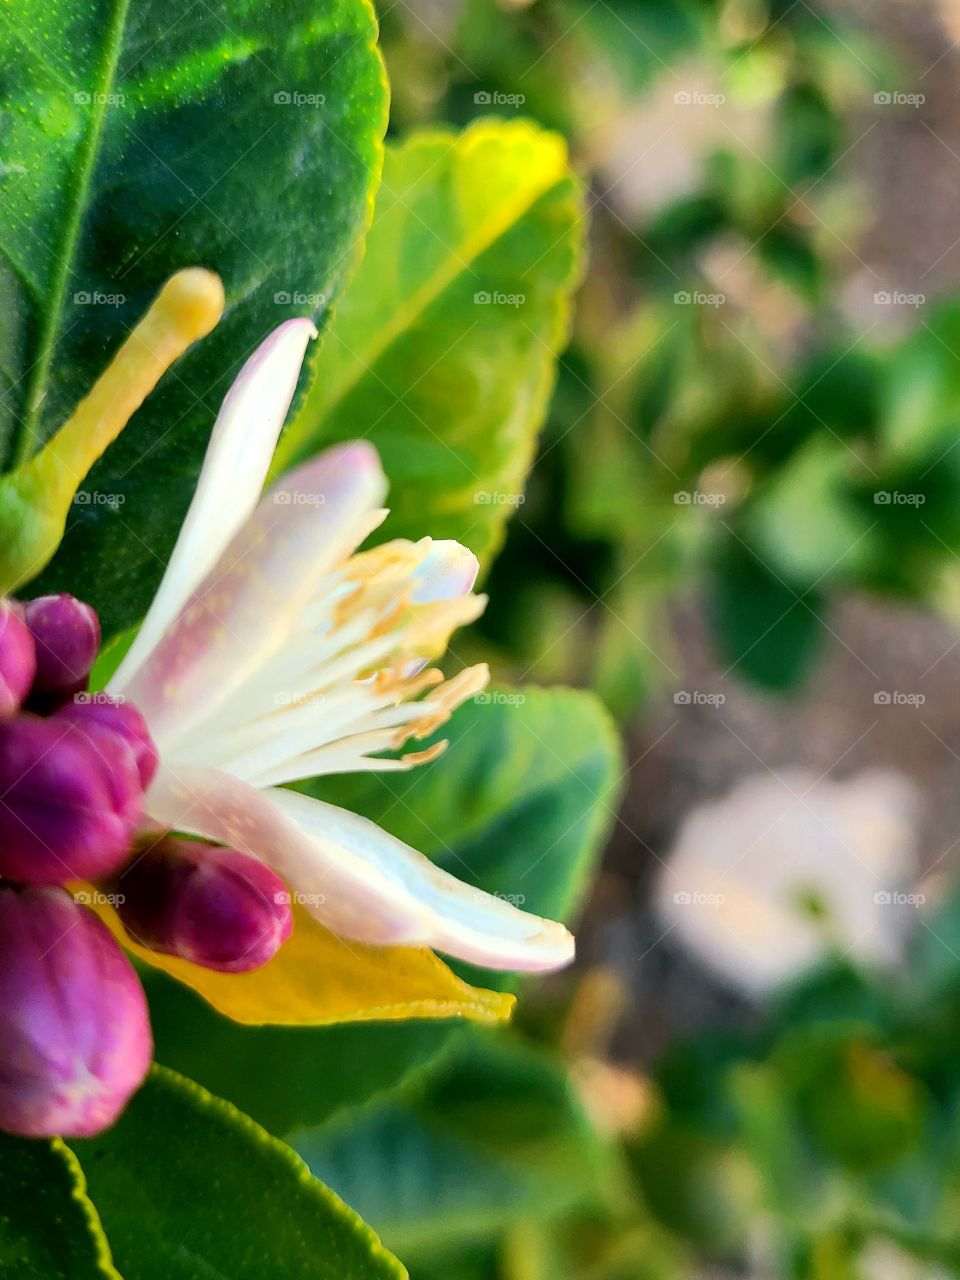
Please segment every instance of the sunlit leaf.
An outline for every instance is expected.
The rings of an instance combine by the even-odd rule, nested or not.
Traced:
[[[485,559],[498,547],[506,518],[518,506],[554,376],[556,354],[567,338],[570,292],[578,279],[585,219],[579,186],[569,172],[563,139],[522,120],[506,123],[490,117],[460,133],[418,133],[388,151],[374,219],[361,266],[338,307],[305,402],[280,445],[276,465],[279,471],[326,443],[363,436],[377,445],[391,483],[386,535],[458,537]]]

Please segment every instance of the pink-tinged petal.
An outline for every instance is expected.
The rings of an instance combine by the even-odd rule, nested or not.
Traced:
[[[273,331],[248,359],[225,397],[213,429],[195,493],[161,584],[141,629],[114,678],[114,687],[119,691],[146,659],[196,587],[205,578],[257,504],[296,387],[306,347],[318,332],[309,318],[290,319]]]
[[[260,791],[216,770],[174,766],[162,768],[148,796],[148,810],[157,821],[226,844],[258,857],[287,881],[313,915],[336,934],[370,944],[428,946],[481,966],[518,971],[547,971],[565,966],[574,956],[574,940],[563,926],[525,913],[506,901],[466,885],[435,866],[428,859],[363,818],[298,793],[277,789]]]
[[[387,489],[377,452],[367,443],[357,442],[334,447],[279,480],[265,495],[209,575],[192,596],[134,677],[122,685],[124,695],[140,709],[162,754],[168,756],[175,742],[206,718],[280,651],[298,625],[319,581],[352,550],[383,516],[374,514]]]

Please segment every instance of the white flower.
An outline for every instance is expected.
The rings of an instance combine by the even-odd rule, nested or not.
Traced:
[[[872,770],[837,783],[797,769],[746,778],[721,800],[694,809],[684,821],[660,875],[655,894],[656,910],[670,932],[740,990],[757,996],[814,964],[829,946],[864,963],[891,965],[899,958],[918,895],[901,892],[916,875],[916,792],[909,780],[896,773]]]
[[[258,858],[283,876],[321,923],[339,935],[370,944],[425,945],[486,967],[542,971],[565,965],[573,956],[573,940],[566,929],[464,884],[363,817],[282,787],[295,780],[356,770],[407,769],[440,753],[445,744],[395,758],[379,754],[428,735],[488,681],[485,666],[469,667],[447,681],[428,663],[443,654],[453,629],[477,618],[485,601],[471,593],[478,565],[470,552],[455,542],[395,540],[361,553],[355,549],[383,519],[386,482],[375,450],[363,441],[335,447],[291,472],[261,495],[274,448],[291,400],[307,344],[316,331],[307,319],[282,324],[249,359],[225,399],[212,434],[197,490],[167,569],[141,630],[110,685],[110,692],[131,699],[144,715],[161,755],[161,766],[147,796],[146,807],[154,822],[237,848]]]

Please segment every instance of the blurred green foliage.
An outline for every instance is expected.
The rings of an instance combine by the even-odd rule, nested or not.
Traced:
[[[951,304],[924,316],[903,303],[913,331],[891,339],[886,322],[897,308],[878,290],[853,319],[843,290],[858,265],[855,246],[868,214],[844,159],[897,65],[889,52],[819,6],[754,0],[720,3],[467,0],[451,7],[405,4],[384,12],[384,47],[394,86],[393,124],[525,113],[567,134],[575,162],[588,180],[593,249],[573,343],[562,361],[559,386],[526,497],[492,577],[492,606],[483,624],[486,638],[523,673],[592,683],[621,715],[673,675],[662,601],[696,589],[708,603],[718,655],[745,679],[780,691],[797,686],[815,662],[831,593],[855,587],[938,604],[949,595],[949,568],[960,542],[956,509],[960,312]],[[664,170],[662,140],[682,177]]]

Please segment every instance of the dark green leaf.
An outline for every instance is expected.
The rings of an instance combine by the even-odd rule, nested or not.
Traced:
[[[76,1158],[59,1140],[44,1142],[0,1135],[0,1275],[6,1280],[119,1280],[97,1212],[87,1196],[85,1179]]]
[[[229,304],[219,328],[182,359],[84,484],[112,501],[79,506],[61,551],[42,579],[42,589],[77,589],[98,608],[108,636],[140,619],[155,588],[195,484],[198,466],[220,400],[244,358],[270,328],[292,314],[321,313],[339,290],[366,220],[385,119],[385,89],[371,8],[365,0],[292,0],[281,7],[242,0],[184,6],[168,0],[114,0],[99,6],[76,0],[39,9],[28,0],[14,0],[0,14],[0,98],[5,124],[0,210],[0,271],[6,302],[0,328],[0,457],[25,457],[68,416],[167,277],[180,266],[207,266],[222,274]]]
[[[784,691],[795,687],[805,676],[824,636],[818,612],[822,600],[817,592],[794,587],[763,564],[761,560],[731,535],[716,561],[712,586],[712,613],[715,633],[722,660],[729,662],[732,673],[771,690]]]

